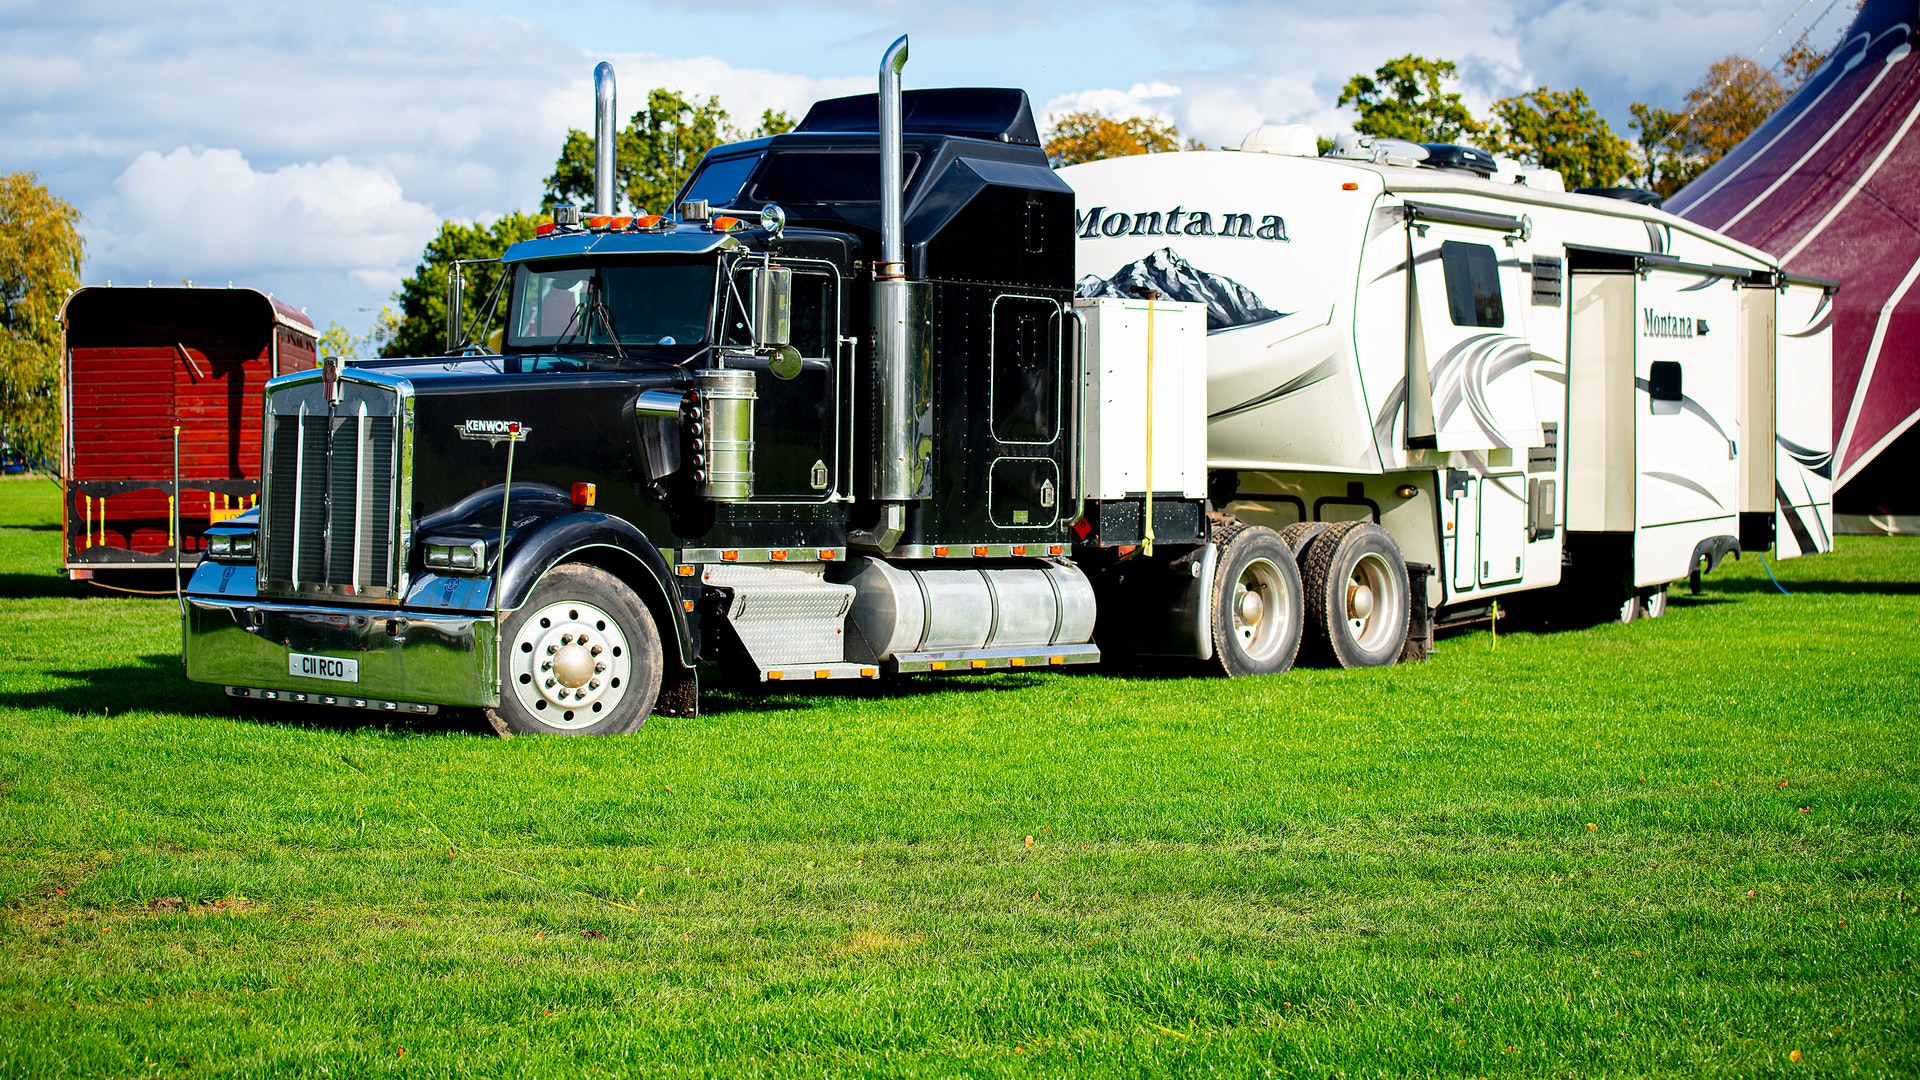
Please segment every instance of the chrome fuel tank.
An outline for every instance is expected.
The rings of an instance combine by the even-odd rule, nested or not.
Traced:
[[[1091,584],[1077,567],[1065,561],[959,569],[915,569],[870,557],[850,566],[856,594],[850,613],[849,655],[877,663],[900,653],[1076,644],[1091,641],[1097,605]]]

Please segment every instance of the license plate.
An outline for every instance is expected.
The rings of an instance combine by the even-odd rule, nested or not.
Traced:
[[[358,683],[358,660],[305,654],[289,654],[289,673],[294,676]]]

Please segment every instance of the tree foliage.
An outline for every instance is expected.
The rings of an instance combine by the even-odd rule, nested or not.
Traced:
[[[615,137],[614,181],[616,209],[621,213],[666,212],[675,194],[707,151],[723,142],[783,133],[793,128],[794,120],[783,112],[765,109],[755,130],[743,133],[731,125],[729,114],[715,95],[701,101],[664,88],[649,90],[646,107],[634,113]],[[577,129],[568,131],[553,173],[548,177],[541,208],[548,211],[567,202],[590,207],[594,196],[594,147],[592,134]]]
[[[447,307],[446,296],[451,266],[456,260],[497,258],[513,243],[533,238],[536,226],[548,218],[515,211],[486,225],[447,221],[425,249],[420,264],[395,295],[401,315],[395,324],[386,308],[381,312],[391,330],[389,335],[379,319],[365,340],[381,346],[384,357],[434,355],[445,352]],[[502,274],[498,264],[486,263],[463,268],[463,313],[470,340],[484,344],[488,333],[477,321]],[[504,297],[495,315],[495,322],[504,315]]]
[[[51,457],[59,446],[60,310],[68,294],[78,287],[84,248],[77,209],[51,193],[31,171],[0,175],[0,437],[29,461]]]
[[[1679,111],[1642,103],[1630,105],[1639,151],[1638,183],[1665,197],[1672,195],[1738,145],[1782,105],[1825,61],[1828,51],[1817,48],[1804,35],[1779,59],[1784,81],[1752,61],[1733,55],[1716,62],[1687,94]]]
[[[1568,188],[1614,185],[1635,171],[1634,145],[1616,135],[1591,104],[1583,90],[1555,91],[1543,86],[1532,92],[1496,101],[1492,107],[1493,120],[1488,126],[1487,150],[1559,172]]]
[[[1055,167],[1124,156],[1177,151],[1182,148],[1181,134],[1172,122],[1156,117],[1115,118],[1093,109],[1064,113],[1050,126],[1043,141],[1046,154]],[[1201,144],[1188,142],[1187,149],[1205,149]]]
[[[1483,130],[1454,87],[1458,82],[1457,66],[1451,61],[1434,60],[1411,54],[1384,62],[1372,75],[1358,74],[1348,80],[1337,101],[1338,106],[1356,108],[1360,117],[1354,128],[1359,134],[1421,142],[1458,142]]]

